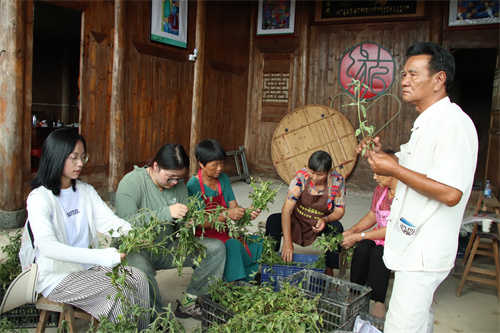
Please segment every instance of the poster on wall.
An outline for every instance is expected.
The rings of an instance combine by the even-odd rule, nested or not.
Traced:
[[[179,47],[186,48],[187,46],[187,25],[188,0],[152,0],[151,11],[151,41],[159,42]]]
[[[488,24],[496,24],[500,23],[499,13],[500,9],[500,0],[490,1],[454,0],[450,0],[449,9],[448,27],[470,27]]]
[[[259,0],[257,31],[257,36],[276,35],[285,35],[294,34],[295,14],[295,0]]]

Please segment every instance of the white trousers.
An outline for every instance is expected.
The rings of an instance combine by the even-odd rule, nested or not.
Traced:
[[[395,271],[395,278],[384,327],[384,333],[410,333],[422,332],[433,333],[433,311],[431,307],[435,290],[448,275],[450,271],[440,272],[415,272]]]

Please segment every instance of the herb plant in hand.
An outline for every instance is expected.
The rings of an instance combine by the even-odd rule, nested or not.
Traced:
[[[278,192],[282,185],[272,188],[274,181],[262,181],[261,178],[259,184],[255,182],[254,178],[251,178],[251,182],[250,184],[254,191],[249,194],[249,197],[252,201],[251,208],[246,209],[244,216],[240,220],[236,221],[231,220],[227,225],[229,236],[233,238],[243,237],[244,235],[248,233],[248,227],[252,226],[251,215],[252,212],[257,210],[268,211],[268,204],[273,203]]]
[[[367,145],[362,151],[362,155],[363,157],[367,149],[373,150],[375,144],[370,140],[373,138],[394,119],[399,115],[401,108],[401,101],[395,95],[387,93],[377,96],[370,106],[366,106],[367,102],[364,98],[361,98],[362,94],[362,89],[369,89],[371,88],[359,80],[352,78],[352,82],[347,86],[354,86],[354,94],[356,98],[354,102],[343,105],[344,106],[356,106],[359,124],[359,128],[355,132],[355,137],[360,137],[360,135]],[[380,98],[385,96],[389,96],[394,98],[398,103],[398,112],[388,121],[375,132],[375,125],[370,125],[367,116],[367,112]],[[341,93],[333,97],[330,104],[332,106],[335,99],[339,96],[344,95],[354,99],[350,94],[345,93]]]

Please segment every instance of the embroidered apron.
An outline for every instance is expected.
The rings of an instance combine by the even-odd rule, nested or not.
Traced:
[[[328,215],[334,210],[328,210],[328,193],[330,193],[330,187],[325,183],[325,194],[319,195],[314,195],[310,193],[310,185],[311,181],[306,180],[306,185],[295,205],[291,215],[291,229],[292,241],[298,245],[305,246],[312,244],[319,234],[313,231],[312,227],[316,225],[319,219]]]
[[[384,199],[388,193],[388,189],[387,187],[377,202],[375,211],[377,226],[372,230],[375,230],[382,227],[386,227],[388,222],[388,219],[390,214],[390,210],[380,210],[380,206]],[[376,245],[380,245],[384,246],[385,242],[385,236],[384,238],[375,240],[374,241]],[[390,198],[389,201],[391,201]]]
[[[222,189],[219,181],[217,178],[217,191],[218,195],[213,197],[207,197],[205,191],[202,175],[201,169],[198,169],[198,175],[199,183],[202,195],[205,205],[205,210],[214,210],[217,206],[221,206],[227,209],[228,207],[225,201],[222,193]],[[203,234],[206,237],[218,239],[224,243],[231,238],[226,231],[220,231],[220,232],[215,229],[210,228],[205,230],[202,234],[202,231],[197,229],[195,233],[195,237],[199,237]],[[251,257],[250,250],[244,241],[240,238],[239,240],[241,241],[250,257]]]

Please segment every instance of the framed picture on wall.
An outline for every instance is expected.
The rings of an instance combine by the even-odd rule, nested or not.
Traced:
[[[317,0],[315,6],[314,21],[318,23],[336,23],[369,22],[385,20],[388,21],[393,21],[411,19],[422,19],[426,17],[425,4],[425,0],[420,0],[408,1],[404,0],[370,1],[345,1]]]
[[[294,34],[295,18],[295,0],[259,0],[258,11],[257,36],[282,35],[289,35]]]
[[[456,0],[450,0],[449,4],[448,23],[448,28],[473,27],[483,26],[486,27],[490,24],[499,24],[500,22],[499,12],[500,8],[500,0],[490,1]]]
[[[151,7],[151,41],[159,42],[183,48],[187,48],[188,6],[188,0],[152,0]]]

